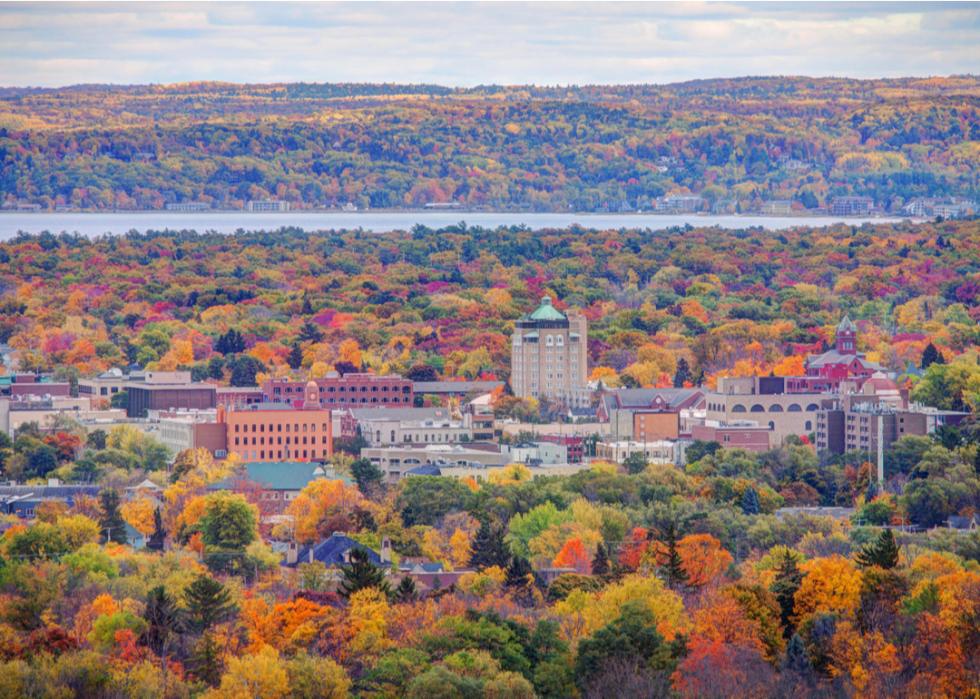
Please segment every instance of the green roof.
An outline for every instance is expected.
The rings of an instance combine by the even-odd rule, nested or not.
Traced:
[[[539,321],[561,321],[566,320],[566,316],[560,311],[553,306],[550,297],[542,297],[541,303],[537,309],[529,315],[529,319]]]
[[[335,480],[342,480],[349,484],[351,479],[338,475],[329,464],[324,466],[315,462],[251,462],[243,465],[242,470],[237,474],[211,486],[211,489],[220,490],[230,488],[234,482],[243,478],[262,485],[271,490],[301,490],[310,482],[319,477]]]

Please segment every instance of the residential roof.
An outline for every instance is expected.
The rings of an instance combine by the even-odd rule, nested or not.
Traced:
[[[411,476],[442,476],[441,470],[438,467],[431,465],[421,465],[407,471],[404,475]]]
[[[620,389],[607,391],[601,395],[607,409],[639,409],[653,407],[659,398],[664,408],[671,409],[678,409],[690,400],[698,398],[702,393],[701,389],[689,388],[656,388],[648,389],[643,388],[639,389]]]
[[[235,483],[243,478],[261,485],[270,490],[281,490],[296,491],[301,490],[310,482],[318,478],[325,478],[350,483],[350,479],[335,473],[331,467],[325,468],[316,462],[252,462],[243,464],[242,470],[236,474],[209,486],[210,490],[226,490],[231,488]]]
[[[558,321],[567,320],[567,316],[552,305],[552,301],[550,297],[546,296],[541,299],[540,306],[527,317],[531,320],[540,321]]]
[[[379,554],[342,533],[335,532],[328,538],[311,547],[304,547],[297,552],[297,564],[309,562],[312,554],[313,560],[318,561],[329,567],[343,566],[347,564],[347,552],[354,548],[359,548],[367,552],[369,560],[376,565],[381,565],[381,560]]]
[[[856,359],[866,368],[877,370],[883,369],[879,364],[869,361],[859,354],[843,354],[834,349],[832,349],[819,355],[813,355],[808,358],[807,363],[807,367],[820,367],[829,364],[850,364]]]

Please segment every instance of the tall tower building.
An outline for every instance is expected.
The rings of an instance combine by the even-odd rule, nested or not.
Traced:
[[[524,398],[546,399],[570,407],[587,407],[590,401],[587,385],[587,322],[583,315],[575,313],[566,314],[553,307],[550,297],[544,297],[536,310],[516,321],[512,340],[511,385],[515,395]]]

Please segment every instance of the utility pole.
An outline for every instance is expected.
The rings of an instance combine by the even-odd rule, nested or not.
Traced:
[[[877,471],[878,490],[881,494],[884,489],[884,467],[883,416],[880,410],[877,417]]]

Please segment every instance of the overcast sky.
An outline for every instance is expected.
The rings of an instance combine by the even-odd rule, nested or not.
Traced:
[[[458,86],[492,83],[507,84],[662,83],[701,78],[761,75],[884,77],[980,73],[980,3],[433,3],[0,3],[0,86],[55,86],[82,83],[165,83],[194,80],[246,82],[424,82]]]

